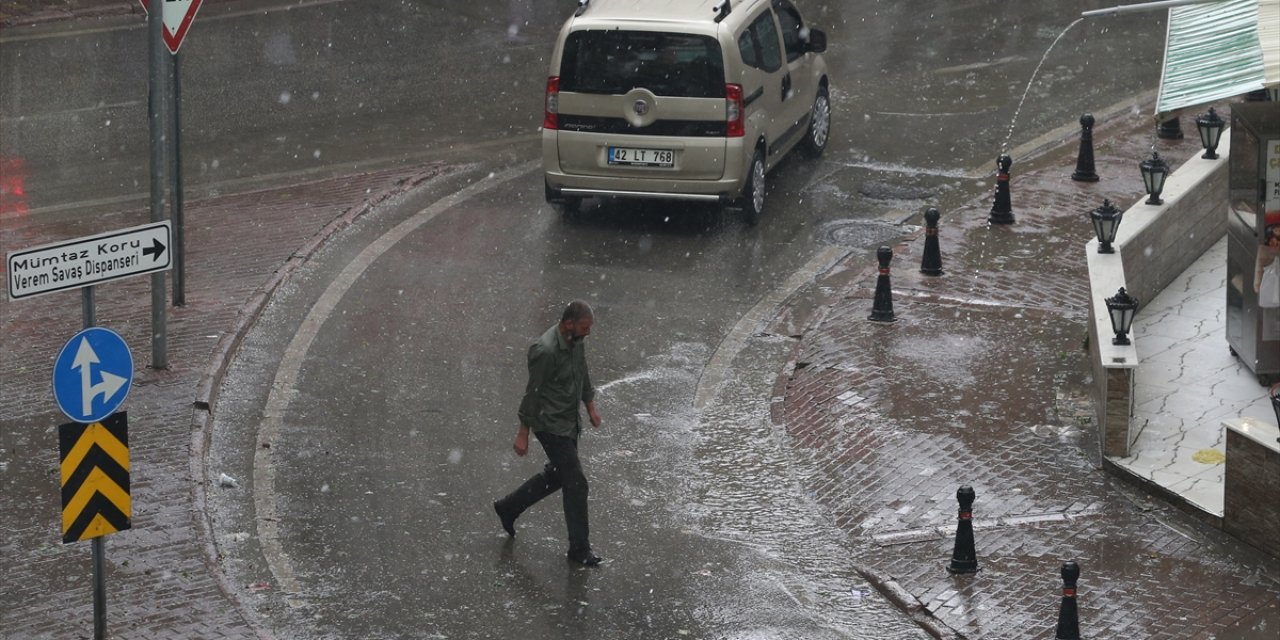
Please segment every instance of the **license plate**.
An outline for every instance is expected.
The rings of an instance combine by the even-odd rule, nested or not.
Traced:
[[[667,149],[650,149],[642,148],[608,147],[608,164],[613,165],[668,167],[673,166],[674,151]]]

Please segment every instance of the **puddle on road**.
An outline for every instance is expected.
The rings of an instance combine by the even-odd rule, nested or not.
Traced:
[[[749,616],[764,629],[782,630],[770,624],[795,617],[797,605],[811,620],[800,628],[812,627],[811,637],[865,638],[881,640],[925,637],[919,627],[876,593],[856,572],[844,533],[829,521],[812,499],[806,495],[781,432],[775,431],[770,420],[770,388],[792,344],[785,338],[759,336],[750,341],[732,368],[739,375],[725,383],[698,423],[691,470],[690,528],[697,534],[739,544],[751,570],[741,578],[753,589],[780,590],[793,607],[777,611],[754,611]]]

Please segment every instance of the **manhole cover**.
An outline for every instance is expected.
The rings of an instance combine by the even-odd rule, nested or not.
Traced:
[[[875,180],[870,180],[861,184],[858,190],[860,194],[869,199],[882,200],[923,200],[934,196],[934,190],[922,187],[887,182]]]
[[[902,237],[907,231],[899,225],[876,221],[854,220],[845,220],[830,222],[824,229],[827,241],[831,244],[853,248],[869,248],[896,241]]]

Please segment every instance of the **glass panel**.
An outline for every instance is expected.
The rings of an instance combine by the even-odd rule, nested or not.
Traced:
[[[802,25],[799,15],[791,8],[779,7],[777,14],[781,27],[784,46],[788,61],[794,61],[805,53],[805,43],[801,36]]]
[[[758,66],[766,71],[775,71],[781,67],[782,61],[779,35],[771,12],[767,11],[755,20],[749,28],[753,34],[760,48],[761,64]]]
[[[721,49],[718,42],[711,37],[689,34],[615,30],[603,31],[575,31],[566,41],[561,67],[560,91],[618,95],[640,86],[662,96],[709,98],[723,98],[725,82]]]

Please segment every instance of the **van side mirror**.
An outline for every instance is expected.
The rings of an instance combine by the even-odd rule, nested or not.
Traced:
[[[827,48],[827,38],[825,32],[815,28],[809,28],[808,51],[819,53],[825,52]]]

